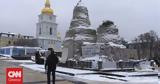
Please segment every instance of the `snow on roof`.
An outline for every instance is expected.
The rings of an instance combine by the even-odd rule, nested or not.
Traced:
[[[17,35],[19,34],[15,33],[7,32],[9,33],[1,32],[1,34],[9,34]]]
[[[9,32],[5,33],[7,32],[1,32],[0,34],[5,34],[14,35],[19,36],[17,35],[23,36],[32,37],[34,36],[32,36],[21,34]]]

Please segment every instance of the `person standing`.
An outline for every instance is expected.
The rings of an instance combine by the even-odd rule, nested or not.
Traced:
[[[40,58],[41,56],[39,51],[38,50],[35,54],[35,62],[38,64],[40,64]]]
[[[53,48],[48,48],[49,55],[48,56],[46,61],[46,65],[48,69],[47,70],[47,84],[50,84],[50,76],[52,72],[52,83],[55,84],[55,74],[56,66],[59,60],[58,59],[58,58],[54,52]]]
[[[50,50],[48,53],[48,49],[45,53],[44,62],[45,73],[47,73],[47,68],[48,70],[47,65],[47,63],[46,62],[48,57],[50,53],[49,54]]]

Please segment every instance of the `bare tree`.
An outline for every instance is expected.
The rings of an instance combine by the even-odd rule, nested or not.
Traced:
[[[154,45],[158,42],[158,36],[156,32],[152,30],[143,34],[141,34],[132,41],[136,44],[135,45],[136,50],[137,48],[138,58],[141,59],[141,55],[145,56],[146,56],[148,51],[149,51],[149,53],[148,57],[149,55],[148,59],[150,59],[150,60],[154,58],[155,51],[157,48],[158,47]],[[141,51],[141,54],[140,53]]]

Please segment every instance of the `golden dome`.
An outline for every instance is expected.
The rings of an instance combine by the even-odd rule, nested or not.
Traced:
[[[42,10],[42,14],[53,14],[53,10],[50,8],[43,8]]]
[[[43,8],[41,12],[43,13],[41,14],[53,14],[53,9],[50,8],[50,4],[49,0],[46,0],[45,7],[46,8]]]

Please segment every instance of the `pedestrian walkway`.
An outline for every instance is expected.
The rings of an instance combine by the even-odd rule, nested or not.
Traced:
[[[47,81],[46,74],[35,71],[25,68],[23,68],[23,72],[24,76],[23,74],[24,82],[23,80],[24,84],[47,84]],[[6,71],[6,68],[15,67],[20,67],[18,63],[8,62],[1,60],[0,61],[0,84],[6,84],[6,75],[5,77],[6,73],[5,75]],[[56,77],[56,84],[73,84],[73,83],[63,79],[64,78]]]

